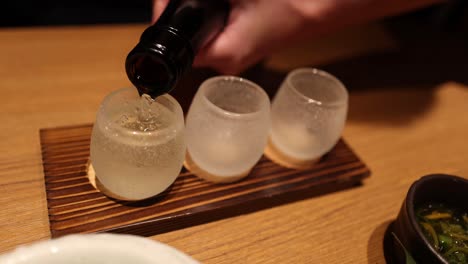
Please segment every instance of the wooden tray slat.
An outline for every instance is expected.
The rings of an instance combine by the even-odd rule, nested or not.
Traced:
[[[214,184],[203,181],[184,169],[170,189],[156,197],[141,202],[127,202],[117,201],[107,197],[94,188],[88,180],[87,173],[89,154],[89,147],[92,124],[78,126],[42,129],[40,133],[50,226],[52,237],[75,233],[106,232],[125,233],[148,236],[259,210],[355,186],[370,175],[370,171],[342,139],[333,150],[325,156],[312,168],[305,170],[293,170],[281,167],[263,156],[248,177],[239,182],[227,184]]]

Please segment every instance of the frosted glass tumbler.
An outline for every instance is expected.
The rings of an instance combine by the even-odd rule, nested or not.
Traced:
[[[311,68],[300,68],[289,73],[281,85],[272,102],[272,127],[268,144],[265,153],[272,160],[284,166],[295,168],[308,168],[323,155],[332,149],[339,139],[345,124],[348,106],[348,94],[344,85],[336,78],[330,74],[320,70]]]
[[[187,153],[185,164],[188,169],[203,179],[214,182],[230,182],[238,180],[246,176],[261,157],[267,141],[270,125],[270,101],[264,90],[253,82],[238,77],[228,76],[218,76],[207,80],[201,85],[191,104],[186,120],[186,131]]]
[[[167,94],[156,98],[154,102],[145,100],[139,96],[135,88],[128,88],[114,91],[106,97],[99,108],[91,139],[91,160],[96,176],[96,184],[103,193],[111,197],[123,200],[139,200],[151,197],[162,192],[173,183],[179,174],[182,167],[185,155],[184,119],[181,107],[175,99]]]

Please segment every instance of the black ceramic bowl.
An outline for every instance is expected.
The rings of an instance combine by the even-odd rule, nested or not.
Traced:
[[[465,211],[468,211],[468,180],[460,177],[442,174],[433,174],[425,176],[413,183],[410,188],[397,218],[389,227],[385,236],[384,247],[387,263],[406,263],[406,259],[404,250],[396,240],[391,233],[393,232],[398,238],[417,263],[429,264],[436,263],[448,263],[431,245],[424,235],[416,219],[415,209],[424,204],[431,203],[443,203],[455,208],[459,208]]]

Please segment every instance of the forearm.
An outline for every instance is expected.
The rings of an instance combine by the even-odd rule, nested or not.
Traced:
[[[309,25],[316,25],[314,29],[309,29],[315,33],[326,32],[331,31],[352,25],[364,23],[408,12],[424,7],[439,3],[445,2],[448,0],[304,0],[292,2],[297,12],[301,14]]]

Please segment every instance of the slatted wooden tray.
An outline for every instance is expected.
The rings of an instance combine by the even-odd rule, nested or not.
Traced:
[[[51,235],[55,237],[73,233],[108,232],[133,234],[147,236],[247,213],[359,185],[362,180],[370,175],[370,171],[342,139],[316,166],[307,170],[291,170],[277,165],[264,157],[259,162],[248,177],[241,181],[229,184],[212,184],[199,179],[184,169],[171,188],[159,196],[140,202],[122,202],[108,198],[93,187],[87,178],[90,139],[92,124],[78,126],[44,129],[40,131],[42,153]]]

